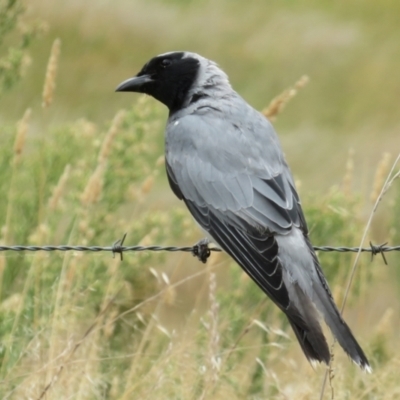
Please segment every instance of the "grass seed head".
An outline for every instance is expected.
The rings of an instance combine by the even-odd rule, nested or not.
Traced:
[[[156,167],[158,167],[163,166],[165,163],[165,156],[163,155],[161,156],[156,160],[156,165],[155,163]]]
[[[121,109],[115,116],[113,120],[109,130],[102,143],[98,158],[98,163],[102,163],[107,160],[111,151],[112,144],[114,139],[120,128],[124,119],[126,113]]]
[[[60,51],[61,45],[61,41],[58,37],[53,43],[48,63],[46,72],[44,85],[42,97],[42,108],[48,108],[51,104],[53,102],[53,98],[56,85],[56,79],[59,60]]]
[[[17,131],[15,140],[14,145],[14,164],[15,164],[19,163],[20,159],[25,143],[26,135],[28,131],[29,127],[29,124],[31,116],[31,110],[29,107],[25,112],[21,120],[18,122],[17,127]]]
[[[147,177],[142,184],[141,188],[141,192],[144,194],[148,194],[151,190],[153,186],[154,182],[154,177],[155,176],[151,175]]]
[[[381,191],[386,178],[390,168],[391,154],[387,152],[383,154],[382,158],[377,167],[373,184],[373,188],[370,197],[371,202],[374,204],[376,201]]]
[[[175,304],[177,296],[176,289],[176,288],[170,285],[167,285],[164,291],[163,296],[163,303],[169,306],[173,306]]]
[[[291,99],[297,94],[298,90],[304,87],[308,84],[309,80],[308,76],[302,76],[294,85],[294,86],[287,89],[273,99],[270,103],[262,112],[262,114],[272,121],[275,121],[277,117],[283,110]]]
[[[101,163],[102,164],[98,164],[95,170],[89,180],[81,196],[81,203],[86,206],[95,203],[99,201],[102,193],[103,185],[103,180],[105,169],[105,164]]]
[[[352,185],[354,173],[354,149],[350,148],[348,154],[348,158],[346,164],[345,174],[343,178],[342,185],[343,193],[347,196],[351,195],[352,189]]]
[[[70,166],[71,165],[67,164],[57,184],[52,193],[52,195],[49,200],[49,208],[53,210],[55,210],[57,207],[64,191],[65,186],[70,174]]]

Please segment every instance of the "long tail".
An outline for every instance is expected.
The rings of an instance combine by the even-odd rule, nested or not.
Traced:
[[[330,351],[321,327],[319,321],[315,306],[311,302],[309,298],[298,285],[292,285],[291,296],[294,301],[295,306],[292,306],[286,313],[293,330],[306,357],[312,364],[314,361],[323,362],[329,365],[330,357]],[[342,318],[330,295],[326,292],[324,287],[314,285],[316,295],[313,301],[320,312],[324,315],[324,319],[341,346],[354,362],[367,372],[371,372],[371,368],[367,359],[363,351],[357,342],[348,326]]]
[[[368,372],[372,372],[372,370],[365,354],[353,335],[349,327],[341,316],[339,311],[334,302],[324,277],[320,276],[322,279],[322,285],[315,285],[315,291],[316,295],[314,301],[319,311],[322,313],[327,324],[343,349],[349,356],[359,367]]]
[[[311,361],[315,360],[329,364],[330,353],[318,319],[317,310],[321,313],[336,339],[344,350],[354,362],[367,372],[371,372],[371,367],[363,351],[344,320],[335,304],[327,282],[323,274],[316,255],[308,238],[298,229],[294,228],[290,234],[277,238],[280,249],[278,254],[284,270],[284,280],[291,300],[289,309],[284,310],[307,358]]]
[[[323,333],[315,307],[297,284],[293,284],[290,291],[292,304],[286,312],[287,317],[303,351],[308,360],[313,364],[315,361],[322,362],[329,364],[330,358],[330,351],[325,337]]]

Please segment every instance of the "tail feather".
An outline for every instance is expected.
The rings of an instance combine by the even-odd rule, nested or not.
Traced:
[[[354,337],[350,329],[341,316],[334,302],[325,280],[323,284],[316,282],[312,285],[313,291],[312,299],[306,294],[297,283],[293,283],[290,289],[291,306],[286,311],[287,316],[294,332],[304,353],[309,361],[314,361],[323,362],[329,365],[330,357],[330,353],[329,348],[319,322],[319,317],[317,310],[322,314],[327,324],[335,337],[344,350],[358,366],[368,372],[372,372],[369,363],[363,351]]]
[[[308,359],[329,363],[330,353],[320,326],[317,311],[321,313],[336,339],[352,360],[367,372],[371,372],[371,368],[363,351],[345,322],[335,304],[327,282],[324,276],[317,257],[307,236],[299,228],[293,228],[289,234],[275,237],[279,247],[278,255],[283,269],[283,279],[290,298],[290,306],[285,311],[303,350]]]
[[[351,359],[364,370],[371,373],[371,368],[365,354],[352,333],[349,327],[341,316],[339,311],[336,306],[331,297],[330,292],[327,292],[323,286],[317,286],[316,284],[315,291],[316,295],[314,301],[318,309],[323,315],[326,323],[341,346]]]
[[[322,330],[318,331],[314,331],[303,327],[303,326],[296,323],[292,319],[288,318],[292,328],[303,351],[307,359],[312,363],[315,361],[322,362],[329,365],[330,358],[330,354],[328,346],[325,338],[322,332]]]
[[[314,361],[323,362],[329,365],[330,357],[330,351],[321,327],[316,309],[310,300],[304,293],[298,285],[294,284],[291,288],[290,292],[292,302],[286,314],[294,332],[305,355],[310,362]]]
[[[296,307],[300,307],[300,311],[304,316],[304,306],[298,306],[304,303],[304,299],[313,304],[322,315],[333,334],[343,349],[358,366],[368,372],[372,371],[366,356],[344,320],[335,304],[330,290],[310,241],[306,235],[300,235],[299,231],[294,231],[295,243],[297,247],[296,261],[300,267],[294,268],[290,262],[293,261],[293,255],[291,261],[288,257],[285,264],[286,269],[296,276],[297,280],[296,285],[293,285],[295,290],[290,291],[290,298],[295,294],[294,300]],[[307,246],[302,248],[301,241],[301,236]],[[309,318],[303,318],[308,322]]]

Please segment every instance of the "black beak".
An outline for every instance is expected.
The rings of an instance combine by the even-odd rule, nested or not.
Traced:
[[[119,92],[143,92],[143,85],[147,83],[152,82],[152,78],[148,75],[140,75],[142,76],[138,76],[131,78],[127,79],[117,86],[116,91]]]

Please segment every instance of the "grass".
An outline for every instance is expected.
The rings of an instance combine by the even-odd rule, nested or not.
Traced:
[[[395,64],[398,57],[394,14],[398,6],[387,1],[379,6],[369,0],[361,7],[341,2],[328,6],[309,0],[301,7],[295,3],[277,4],[209,2],[117,2],[111,10],[106,3],[94,3],[90,12],[73,1],[59,13],[51,1],[36,0],[27,19],[44,18],[51,22],[49,33],[31,48],[32,66],[23,81],[2,97],[2,145],[0,149],[0,178],[1,242],[8,244],[70,244],[110,245],[127,231],[127,244],[193,244],[200,234],[187,212],[168,190],[163,165],[163,128],[166,111],[152,99],[140,96],[133,106],[127,107],[127,96],[111,95],[115,85],[138,69],[147,57],[170,48],[193,48],[219,60],[232,77],[236,87],[260,108],[306,72],[312,80],[288,105],[276,121],[293,168],[302,180],[298,182],[314,245],[358,245],[374,203],[384,183],[391,161],[378,153],[364,161],[377,141],[372,135],[381,126],[380,146],[390,152],[397,123],[393,105],[399,77]],[[147,253],[125,254],[123,262],[106,254],[56,253],[0,254],[0,397],[6,399],[148,399],[318,399],[325,368],[310,368],[282,315],[238,267],[223,254],[214,254],[204,267],[187,254]],[[334,371],[324,396],[328,399],[397,399],[400,395],[397,380],[400,357],[397,344],[399,319],[397,253],[389,253],[389,268],[377,257],[372,264],[367,255],[362,255],[344,315],[372,362],[374,373],[368,376],[352,365],[340,349],[335,349]],[[338,305],[345,297],[345,284],[355,258],[353,254],[321,253],[320,258]],[[398,242],[398,201],[389,194],[382,201],[367,240]],[[274,112],[292,96],[289,90],[266,110]],[[310,183],[318,174],[328,190],[310,191]],[[204,39],[188,35],[203,27],[205,15],[210,15]],[[371,48],[385,38],[385,45],[376,49],[376,58],[366,60]],[[374,17],[391,6],[384,23]],[[313,144],[322,130],[327,136],[317,148]],[[336,167],[336,186],[327,178]],[[312,160],[310,147],[323,162]],[[147,24],[154,17],[159,29]],[[127,55],[134,39],[138,45]],[[354,139],[355,152],[347,149]],[[265,76],[265,86],[256,79]],[[389,75],[392,85],[383,84]],[[217,36],[219,41],[205,40]]]

